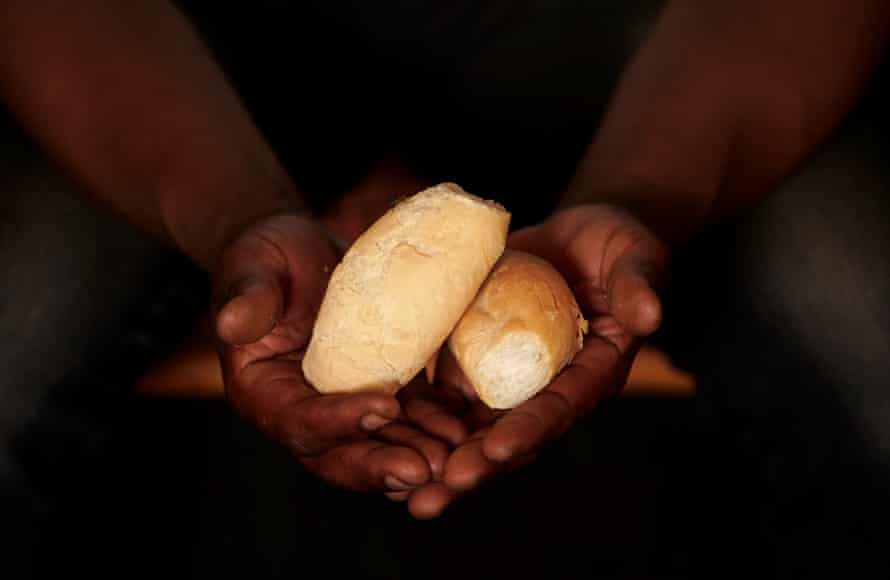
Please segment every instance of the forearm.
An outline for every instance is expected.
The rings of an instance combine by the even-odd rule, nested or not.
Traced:
[[[0,92],[16,115],[41,144],[99,200],[143,228],[170,241],[205,267],[210,267],[218,249],[228,235],[249,220],[298,202],[292,182],[257,130],[222,73],[183,16],[168,1],[64,0],[0,0],[0,39]]]
[[[890,3],[879,0],[675,0],[666,7],[653,32],[627,70],[614,96],[608,113],[582,163],[565,204],[596,200],[617,202],[632,207],[665,238],[676,242],[688,237],[709,218],[755,203],[783,178],[839,123],[861,92],[876,63],[884,43],[884,31]]]

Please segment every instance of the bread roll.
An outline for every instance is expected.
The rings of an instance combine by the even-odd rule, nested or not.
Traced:
[[[563,278],[547,261],[525,253],[507,251],[494,268],[481,290],[448,339],[448,345],[462,370],[482,401],[492,409],[509,409],[525,402],[546,386],[572,359],[581,348],[587,324],[570,289]]]
[[[442,184],[423,191],[401,202],[385,214],[357,239],[333,272],[316,321],[310,343],[302,364],[305,377],[321,393],[372,391],[394,393],[411,380],[440,348],[471,302],[494,265],[504,251],[510,216],[500,205],[471,196],[455,184]]]

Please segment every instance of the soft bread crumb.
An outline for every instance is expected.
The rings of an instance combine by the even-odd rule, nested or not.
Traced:
[[[477,374],[479,395],[488,406],[494,409],[510,409],[532,397],[549,382],[551,364],[549,351],[537,334],[514,333],[507,336],[496,346],[487,352],[478,365]]]

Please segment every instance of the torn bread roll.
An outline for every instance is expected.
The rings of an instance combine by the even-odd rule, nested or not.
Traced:
[[[331,276],[302,365],[305,378],[321,393],[376,391],[393,394],[414,378],[442,346],[504,251],[510,215],[503,207],[468,194],[455,184],[441,184],[416,194],[393,207],[355,241]]]
[[[574,357],[581,348],[587,324],[570,289],[561,275],[546,260],[524,253],[507,250],[498,262],[477,296],[448,339],[448,346],[468,380],[482,401],[492,409],[511,409],[531,398],[548,384]]]

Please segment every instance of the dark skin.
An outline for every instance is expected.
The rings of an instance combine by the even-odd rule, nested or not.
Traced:
[[[756,203],[830,133],[856,100],[883,47],[889,3],[879,0],[674,0],[626,72],[560,210],[540,225],[513,233],[508,244],[549,258],[567,278],[592,322],[593,331],[573,363],[542,393],[510,413],[491,414],[478,403],[454,397],[463,381],[451,362],[443,361],[442,379],[458,387],[434,392],[414,384],[397,398],[371,394],[321,397],[304,381],[298,365],[329,275],[342,246],[301,203],[298,191],[254,126],[230,86],[184,19],[167,2],[90,0],[80,2],[3,0],[0,22],[0,95],[40,143],[101,203],[190,256],[213,275],[217,332],[229,399],[236,410],[290,450],[311,471],[328,481],[351,489],[386,492],[420,518],[436,517],[456,498],[498,474],[521,466],[623,384],[640,340],[657,328],[662,314],[657,292],[667,271],[669,247],[685,242],[708,220]],[[363,227],[354,222],[341,227],[352,235]],[[406,194],[418,183],[406,178]]]
[[[606,115],[562,201],[562,208],[542,224],[513,233],[508,245],[547,257],[563,272],[593,322],[591,335],[569,368],[538,396],[506,415],[471,411],[466,421],[470,437],[450,455],[442,482],[433,482],[404,497],[415,517],[435,517],[457,498],[495,476],[521,467],[599,402],[622,386],[640,341],[657,328],[662,313],[658,292],[668,271],[669,249],[685,244],[704,224],[756,204],[828,136],[857,100],[885,45],[890,3],[879,0],[781,0],[675,0],[668,4],[653,32],[624,73]],[[459,372],[451,372],[451,382],[462,384]]]

